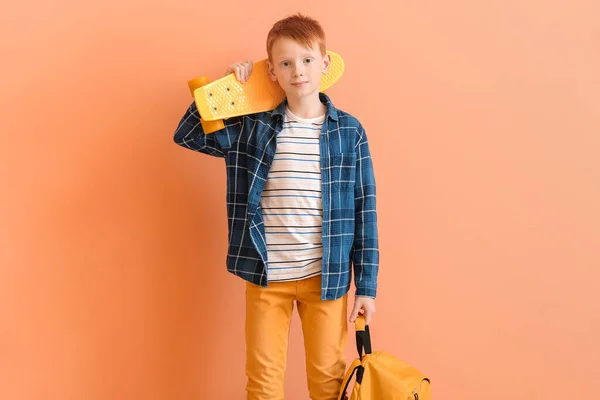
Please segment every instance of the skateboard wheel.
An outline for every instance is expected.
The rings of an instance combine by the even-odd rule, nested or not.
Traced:
[[[194,91],[199,88],[209,83],[210,83],[208,76],[205,75],[188,81],[188,86],[192,95],[193,97],[194,95]]]
[[[224,122],[222,119],[213,121],[205,121],[205,120],[201,118],[200,122],[201,122],[202,127],[205,134],[210,134],[222,129],[225,127]]]

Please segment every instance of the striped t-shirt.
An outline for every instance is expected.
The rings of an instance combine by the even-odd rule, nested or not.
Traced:
[[[266,235],[268,281],[282,281],[297,280],[315,276],[321,273],[323,252],[322,239],[322,213],[320,155],[319,138],[326,115],[309,119],[299,118],[286,109],[282,131],[278,134],[275,157],[269,172],[260,202],[262,208]]]

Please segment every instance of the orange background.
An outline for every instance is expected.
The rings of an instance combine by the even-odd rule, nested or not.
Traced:
[[[344,56],[348,70],[330,93],[336,105],[358,117],[369,132],[377,179],[381,254],[380,286],[373,332],[374,347],[395,354],[431,375],[435,399],[599,399],[600,362],[600,158],[600,3],[590,0],[557,1],[523,0],[423,2],[306,1],[292,5],[279,1],[196,1],[148,2],[139,0],[94,2],[3,1],[0,15],[1,159],[2,205],[0,209],[0,399],[8,400],[243,399],[244,395],[244,282],[226,272],[225,171],[223,161],[179,148],[171,141],[176,125],[191,100],[186,81],[204,73],[217,79],[232,61],[265,58],[264,39],[273,22],[299,10],[320,19],[328,35],[328,47]],[[294,317],[285,399],[307,399],[300,327]],[[348,346],[349,361],[356,356],[352,340]]]

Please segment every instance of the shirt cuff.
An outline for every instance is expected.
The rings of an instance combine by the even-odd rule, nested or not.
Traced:
[[[376,287],[368,287],[360,286],[362,287],[357,287],[356,291],[355,296],[369,297],[374,299],[376,296],[376,291],[377,291]]]

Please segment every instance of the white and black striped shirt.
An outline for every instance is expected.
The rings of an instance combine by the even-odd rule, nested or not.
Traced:
[[[274,160],[267,179],[260,203],[263,211],[266,237],[269,281],[284,281],[304,279],[321,273],[323,252],[322,237],[322,210],[320,156],[319,139],[325,115],[309,119],[300,118],[286,109],[282,130],[277,136],[277,146]]]

